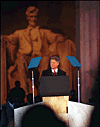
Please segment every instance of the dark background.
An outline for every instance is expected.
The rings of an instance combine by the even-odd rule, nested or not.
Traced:
[[[64,35],[67,35],[71,40],[75,42],[75,38],[76,22],[76,5],[74,1],[1,1],[1,34],[4,35],[8,35],[14,32],[14,31],[19,29],[23,29],[27,27],[28,23],[26,19],[25,14],[26,9],[30,6],[35,6],[40,9],[39,10],[39,11],[37,23],[36,25],[38,25],[42,28],[45,28],[50,29],[54,32],[60,33]]]

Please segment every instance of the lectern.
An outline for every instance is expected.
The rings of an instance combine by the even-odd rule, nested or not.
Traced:
[[[67,106],[68,108],[67,104],[69,99],[70,89],[69,76],[42,76],[40,80],[40,94],[42,97],[42,99],[45,105],[49,106],[52,110],[53,109],[56,114],[61,113],[59,114],[63,113],[67,113]]]
[[[40,93],[42,97],[47,97],[50,96],[48,97],[52,96],[50,97],[55,96],[69,96],[70,92],[70,89],[69,76],[42,76],[40,80]]]

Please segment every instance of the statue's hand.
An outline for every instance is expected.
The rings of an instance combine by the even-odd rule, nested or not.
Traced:
[[[6,35],[1,35],[1,41],[6,42],[6,45],[8,40],[8,39]]]
[[[57,42],[64,42],[65,40],[65,36],[64,38],[61,34],[57,34]]]

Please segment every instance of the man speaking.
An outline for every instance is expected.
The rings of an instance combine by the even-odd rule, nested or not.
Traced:
[[[69,76],[66,75],[66,72],[58,68],[60,67],[58,67],[60,63],[59,57],[55,56],[54,56],[50,58],[50,66],[47,70],[43,70],[42,73],[40,81],[40,94],[42,97],[45,96],[66,96],[66,95],[68,96],[70,92]]]
[[[43,71],[41,76],[66,76],[66,72],[61,70],[61,69],[58,68],[58,67],[60,63],[60,61],[58,57],[57,56],[53,56],[52,58],[51,56],[50,63],[50,68],[48,68],[48,69]]]

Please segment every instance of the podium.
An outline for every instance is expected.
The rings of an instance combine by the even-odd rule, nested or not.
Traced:
[[[69,96],[54,96],[50,97],[42,97],[42,99],[45,105],[49,106],[56,114],[61,113],[68,113],[67,109],[68,111],[67,107],[68,109],[68,106]]]
[[[69,77],[67,76],[43,76],[42,78],[41,76],[40,83],[40,95],[42,96],[42,100],[44,104],[45,105],[52,109],[57,116],[59,118],[66,123],[67,127],[68,125],[68,103],[69,99],[70,89]]]

